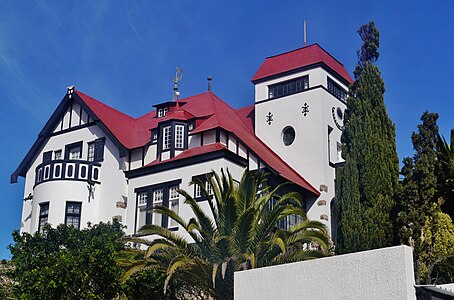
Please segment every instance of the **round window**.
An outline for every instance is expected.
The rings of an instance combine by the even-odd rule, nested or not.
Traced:
[[[343,113],[342,109],[338,107],[336,111],[337,111],[337,115],[340,120],[344,119],[343,118]]]
[[[290,126],[285,128],[284,129],[282,133],[283,137],[283,142],[285,146],[289,146],[290,145],[294,142],[295,136],[295,130],[291,127]]]

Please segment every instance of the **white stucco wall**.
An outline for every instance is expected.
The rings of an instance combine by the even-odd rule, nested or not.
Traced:
[[[25,183],[24,198],[31,194],[33,195],[33,200],[25,201],[23,205],[22,216],[21,232],[35,232],[38,228],[39,203],[49,202],[49,209],[48,222],[54,226],[64,223],[66,205],[67,201],[81,202],[81,228],[85,228],[88,222],[95,223],[111,221],[113,216],[121,215],[124,220],[125,210],[116,206],[116,202],[123,201],[127,196],[127,184],[123,169],[123,161],[119,156],[119,152],[116,146],[106,136],[104,155],[104,160],[100,163],[99,180],[102,183],[94,185],[94,198],[88,200],[87,182],[83,181],[63,180],[58,180],[43,182],[35,186],[35,171],[37,166],[42,163],[43,153],[49,151],[62,150],[63,155],[65,151],[65,145],[80,141],[82,141],[82,160],[87,160],[87,143],[93,141],[98,138],[105,137],[105,133],[96,125],[94,125],[50,137],[40,151],[36,155],[27,172]],[[76,116],[75,111],[72,120]]]
[[[347,87],[319,66],[314,69],[305,71],[263,82],[256,85],[256,101],[260,101],[255,105],[255,132],[257,136],[312,185],[322,193],[318,198],[307,203],[309,219],[323,222],[331,233],[330,205],[335,196],[335,171],[334,164],[339,162],[337,151],[337,143],[339,143],[342,132],[336,125],[333,116],[332,110],[339,108],[345,112],[346,105],[322,88],[311,89],[298,93],[261,102],[268,99],[268,86],[277,83],[307,75],[309,76],[309,88],[322,87],[327,88],[328,77],[335,81],[347,91]],[[291,145],[285,146],[283,142],[283,130],[289,126],[293,127],[295,131],[295,140]],[[301,108],[307,103],[309,111],[304,115]],[[270,112],[273,116],[273,121],[269,124],[266,117]],[[325,185],[328,189],[319,189]],[[328,134],[328,127],[332,129]]]
[[[407,299],[416,300],[414,284],[412,249],[407,246],[393,247],[342,255],[283,265],[239,272],[235,272],[234,283],[234,296],[235,300],[266,299],[315,299],[319,300],[330,299],[346,299],[353,300],[357,299],[380,300],[386,299],[401,300]]]

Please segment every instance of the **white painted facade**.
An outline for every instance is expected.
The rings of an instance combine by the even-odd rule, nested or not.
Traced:
[[[254,152],[250,139],[243,140],[230,129],[222,125],[199,132],[198,128],[210,115],[183,120],[175,118],[174,123],[195,126],[190,130],[185,126],[183,141],[184,147],[167,151],[163,149],[163,126],[168,126],[155,117],[156,127],[148,128],[146,143],[127,148],[109,127],[114,125],[105,123],[102,117],[71,88],[68,93],[47,124],[34,146],[12,177],[25,176],[24,201],[22,216],[21,232],[35,232],[39,229],[41,209],[48,202],[47,222],[54,226],[67,222],[67,206],[69,202],[80,203],[79,221],[81,229],[89,223],[107,222],[116,219],[126,226],[126,234],[133,234],[146,222],[154,222],[155,216],[146,217],[145,209],[161,191],[166,194],[165,199],[170,197],[170,187],[176,187],[187,191],[195,197],[194,187],[188,185],[194,177],[227,168],[238,182],[244,170],[265,169],[274,173],[281,181],[285,181],[286,176],[270,168],[270,155]],[[321,221],[331,228],[330,205],[334,198],[335,165],[342,162],[339,151],[342,117],[336,114],[338,110],[343,114],[346,104],[328,92],[328,77],[344,90],[349,90],[344,81],[321,64],[301,71],[296,71],[255,82],[255,107],[252,112],[255,116],[255,139],[259,139],[266,145],[265,150],[271,149],[279,159],[278,163],[284,170],[296,171],[312,190],[303,192],[309,218]],[[269,99],[269,86],[302,77],[309,76],[309,86],[305,90],[277,98]],[[103,155],[100,161],[88,161],[88,144],[103,139]],[[283,129],[289,126],[295,128],[295,139],[291,145],[285,146],[283,142]],[[184,199],[179,195],[178,213],[185,219],[192,217],[190,208],[183,203]],[[74,159],[68,157],[68,146],[75,143],[81,144],[80,158]],[[184,157],[191,150],[210,146],[217,147],[200,154]],[[161,224],[172,227],[170,223],[160,220]],[[147,197],[148,205],[139,204]],[[61,160],[55,156],[61,149]],[[208,209],[207,201],[199,203]],[[52,156],[43,162],[47,153]],[[272,113],[272,122],[266,116]],[[176,144],[174,135],[170,144]],[[303,105],[307,108],[303,114]],[[316,196],[317,189],[321,195]]]
[[[342,119],[337,114],[338,108],[343,114],[346,108],[346,103],[340,100],[328,92],[328,78],[334,81],[346,91],[348,87],[321,67],[300,72],[287,76],[262,82],[255,85],[256,104],[255,109],[256,135],[313,185],[320,190],[321,195],[308,204],[308,218],[322,222],[330,228],[331,224],[331,204],[335,196],[335,166],[343,161],[340,151],[340,140],[343,124]],[[298,78],[309,76],[309,88],[305,91],[274,99],[268,99],[269,86],[278,83]],[[294,142],[287,147],[282,141],[283,131],[289,127],[294,128],[296,134]],[[271,112],[273,121],[268,123],[266,117]],[[308,111],[303,113],[303,106],[307,107]]]

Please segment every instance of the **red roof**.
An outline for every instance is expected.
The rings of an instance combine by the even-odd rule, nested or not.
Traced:
[[[220,143],[215,143],[213,144],[207,144],[209,145],[200,146],[188,149],[184,151],[180,154],[170,159],[163,161],[156,160],[144,166],[144,167],[153,166],[178,160],[186,158],[205,154],[222,150],[227,150],[226,146],[225,146]]]
[[[256,81],[275,75],[295,70],[317,64],[322,63],[328,67],[337,74],[351,84],[353,81],[344,66],[327,52],[317,44],[314,44],[309,46],[266,58],[264,62],[252,78],[252,82]]]
[[[155,110],[136,119],[126,115],[76,90],[79,96],[119,141],[122,145],[129,149],[145,146],[151,139],[150,129],[156,128],[160,122],[174,118],[187,119],[200,118],[193,132],[217,128],[222,128],[232,133],[236,136],[269,167],[288,180],[297,184],[315,194],[320,195],[318,191],[308,182],[259,139],[255,136],[253,128],[253,105],[236,111],[210,91],[183,99],[181,106],[177,105],[174,112],[170,111],[162,118],[156,118]],[[187,149],[177,156],[170,160],[152,162],[151,164],[165,163],[169,161],[203,154],[214,151],[220,150],[218,143],[195,148]]]

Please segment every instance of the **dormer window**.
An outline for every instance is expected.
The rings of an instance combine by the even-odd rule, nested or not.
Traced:
[[[309,79],[308,75],[301,77],[283,82],[282,82],[268,86],[269,98],[269,99],[281,97],[301,92],[309,88]]]
[[[175,125],[175,148],[180,148],[180,149],[184,147],[184,125]]]
[[[171,126],[165,126],[167,127],[163,127],[163,150],[165,150],[170,149],[171,143]]]
[[[160,108],[159,107],[158,112],[157,114],[158,118],[163,117],[167,114],[168,110],[168,107],[162,107],[164,108]]]

